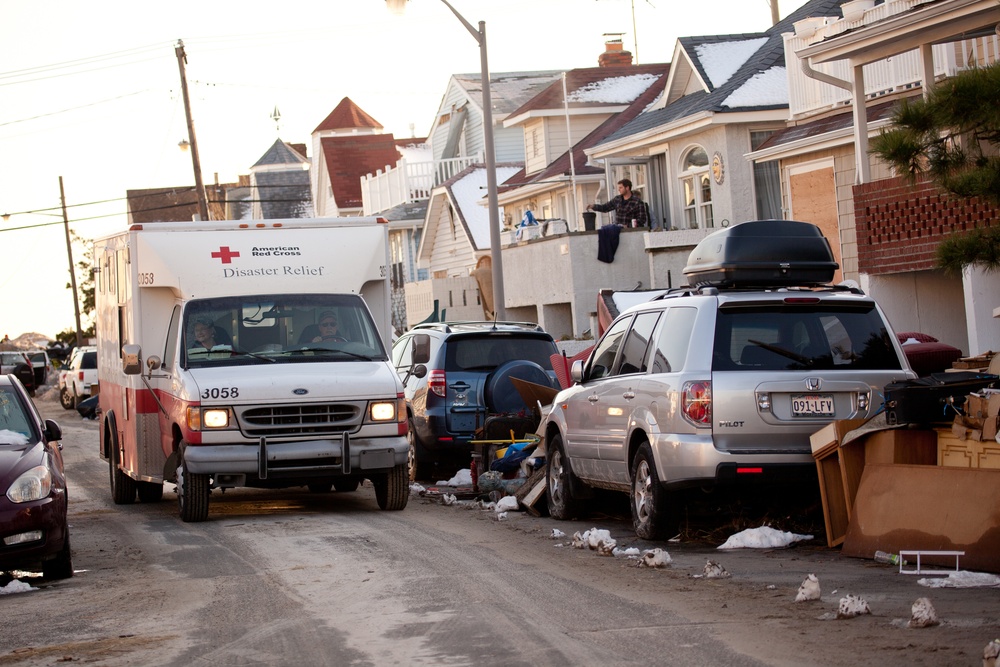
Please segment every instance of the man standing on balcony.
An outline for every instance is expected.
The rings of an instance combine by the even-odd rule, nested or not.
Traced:
[[[587,206],[587,210],[593,210],[602,212],[615,211],[615,223],[625,227],[632,227],[634,222],[636,227],[648,227],[649,223],[648,208],[638,195],[632,192],[632,182],[628,179],[622,179],[617,183],[619,194],[606,204],[592,204]]]

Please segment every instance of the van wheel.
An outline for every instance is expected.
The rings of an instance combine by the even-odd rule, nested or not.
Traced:
[[[390,469],[388,473],[370,478],[373,484],[378,505],[381,510],[396,511],[404,509],[407,504],[409,493],[408,467],[404,465],[398,465]]]
[[[65,579],[73,576],[73,569],[71,555],[70,538],[67,526],[64,533],[64,545],[56,557],[53,559],[42,563],[42,573],[44,578],[48,580]]]
[[[114,423],[109,421],[106,425],[105,430],[109,439],[109,479],[112,498],[114,503],[118,505],[130,504],[134,503],[137,492],[136,481],[120,469],[120,455]]]
[[[560,434],[555,434],[550,439],[548,445],[548,455],[549,459],[546,471],[546,487],[547,505],[550,516],[559,520],[568,520],[576,518],[580,514],[582,502],[573,494],[573,486],[578,483],[571,470],[568,458],[566,456]]]
[[[183,447],[182,450],[182,461],[177,474],[177,494],[179,506],[179,514],[182,521],[187,522],[199,522],[207,520],[210,488],[209,482],[210,478],[208,474],[195,474],[188,471],[186,463],[183,459]]]
[[[140,481],[136,483],[139,501],[143,503],[153,503],[158,502],[162,499],[163,493],[163,483]]]
[[[307,484],[307,488],[310,493],[317,494],[322,494],[329,493],[333,487],[333,484],[330,482],[317,482]]]
[[[631,478],[631,509],[634,531],[639,538],[650,540],[666,539],[673,536],[677,528],[679,513],[676,504],[676,494],[666,491],[662,486],[658,477],[651,447],[648,442],[643,442],[640,447],[632,465]]]
[[[67,391],[65,387],[60,391],[60,401],[61,405],[64,409],[69,410],[73,408],[73,400]]]

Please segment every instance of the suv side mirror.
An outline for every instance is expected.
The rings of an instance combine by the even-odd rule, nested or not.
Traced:
[[[583,379],[583,375],[584,361],[579,359],[574,361],[571,367],[571,378],[574,383],[581,383]]]
[[[413,364],[427,364],[430,360],[430,336],[426,334],[417,334],[413,336],[411,344],[411,359]]]

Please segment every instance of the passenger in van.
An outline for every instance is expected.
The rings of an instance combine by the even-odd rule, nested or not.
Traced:
[[[221,328],[216,326],[211,318],[207,317],[196,317],[193,331],[195,340],[194,344],[191,348],[198,348],[211,349],[218,345],[231,345],[225,332]]]

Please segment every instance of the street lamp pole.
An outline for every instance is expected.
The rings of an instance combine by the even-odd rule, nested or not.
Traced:
[[[494,311],[496,320],[506,319],[502,261],[501,254],[500,225],[498,207],[498,192],[496,176],[496,166],[490,81],[488,64],[485,22],[480,20],[478,30],[474,27],[446,0],[440,0],[446,5],[478,43],[480,48],[483,117],[489,217]],[[404,6],[397,0],[387,0],[391,8]]]

